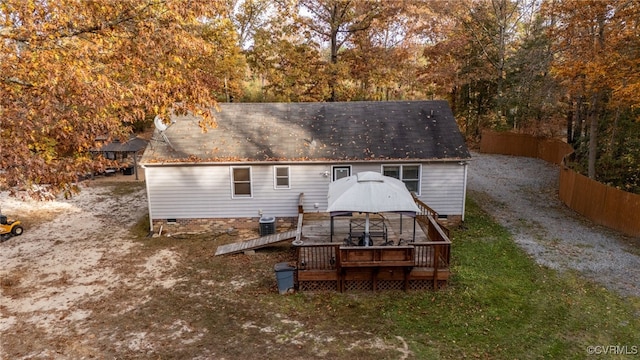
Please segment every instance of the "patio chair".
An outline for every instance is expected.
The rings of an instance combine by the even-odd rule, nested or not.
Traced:
[[[349,234],[347,238],[344,239],[344,245],[347,246],[354,246],[358,245],[353,241],[351,234]]]
[[[363,235],[358,237],[358,246],[371,246],[373,245],[373,241],[369,235],[367,238],[363,232]]]

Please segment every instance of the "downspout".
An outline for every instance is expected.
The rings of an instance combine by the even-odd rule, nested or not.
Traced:
[[[465,161],[461,163],[464,167],[464,180],[463,187],[462,208],[462,221],[464,222],[465,218],[466,202],[467,185],[468,169],[468,163],[469,162]]]

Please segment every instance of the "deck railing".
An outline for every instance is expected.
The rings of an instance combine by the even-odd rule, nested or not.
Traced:
[[[425,242],[423,243],[417,243],[413,244],[415,248],[415,267],[420,267],[438,269],[448,268],[450,259],[450,243],[446,242]]]
[[[333,270],[339,268],[339,244],[307,244],[297,247],[297,268],[300,270]]]
[[[351,247],[342,247],[338,244],[305,244],[296,247],[297,253],[297,268],[300,270],[337,270],[342,267],[343,257],[348,256],[355,251],[366,252],[377,252],[383,254],[380,261],[378,262],[379,266],[391,266],[397,259],[391,258],[386,262],[384,256],[385,251],[391,253],[397,252],[399,246]],[[444,269],[449,267],[450,257],[450,242],[442,241],[424,242],[410,243],[406,246],[402,246],[403,249],[413,247],[413,262],[411,266],[423,268]],[[372,265],[372,259],[363,257],[361,262]],[[358,262],[352,256],[347,259],[351,265]]]
[[[415,252],[433,252],[433,256],[428,256],[420,257],[434,261],[425,265],[416,265],[420,266],[435,268],[435,269],[448,267],[450,262],[450,244],[449,229],[441,224],[436,220],[439,214],[414,196],[414,199],[421,211],[417,216],[417,221],[419,225],[427,235],[430,242],[425,244],[425,249],[417,248]]]
[[[435,241],[444,241],[444,239],[449,239],[449,229],[445,226],[437,221],[438,217],[438,213],[416,197],[413,193],[412,195],[416,204],[420,210],[416,217],[417,221],[430,240]]]
[[[409,245],[415,247],[414,256],[414,267],[438,269],[448,268],[450,263],[450,248],[451,242],[449,236],[449,230],[437,221],[438,213],[421,201],[414,194],[414,199],[421,212],[416,217],[418,223],[426,234],[430,241],[409,243]],[[299,207],[298,235],[295,240],[301,245],[297,247],[297,268],[300,270],[333,270],[341,268],[341,257],[340,244],[304,244],[300,241],[302,226],[302,222],[304,211],[302,204],[304,194],[301,193],[299,199]],[[383,252],[385,247],[381,247]]]

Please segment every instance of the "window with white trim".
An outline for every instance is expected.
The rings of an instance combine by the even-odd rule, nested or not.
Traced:
[[[420,165],[383,165],[382,167],[383,175],[396,178],[404,182],[408,190],[414,193],[419,195],[420,189]]]
[[[290,189],[290,166],[274,166],[274,189]]]
[[[351,167],[350,165],[346,165],[344,166],[332,166],[332,181],[335,181],[342,178],[347,177],[351,175]]]
[[[232,194],[233,198],[248,197],[252,197],[251,171],[251,167],[231,167],[232,179]]]

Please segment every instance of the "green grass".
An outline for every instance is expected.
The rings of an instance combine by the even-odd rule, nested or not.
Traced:
[[[640,345],[640,328],[638,299],[624,299],[570,272],[561,274],[538,265],[514,243],[508,232],[497,224],[473,202],[469,201],[465,230],[454,230],[452,252],[454,277],[449,288],[443,291],[422,293],[402,293],[366,295],[355,300],[346,295],[332,295],[315,302],[314,307],[337,309],[338,316],[331,315],[333,320],[344,325],[376,320],[372,330],[378,334],[391,334],[403,337],[409,343],[411,351],[420,359],[458,359],[463,357],[501,359],[582,358],[587,357],[587,347],[593,345]],[[307,304],[310,296],[300,294],[292,300],[292,305],[304,312],[314,311]]]

